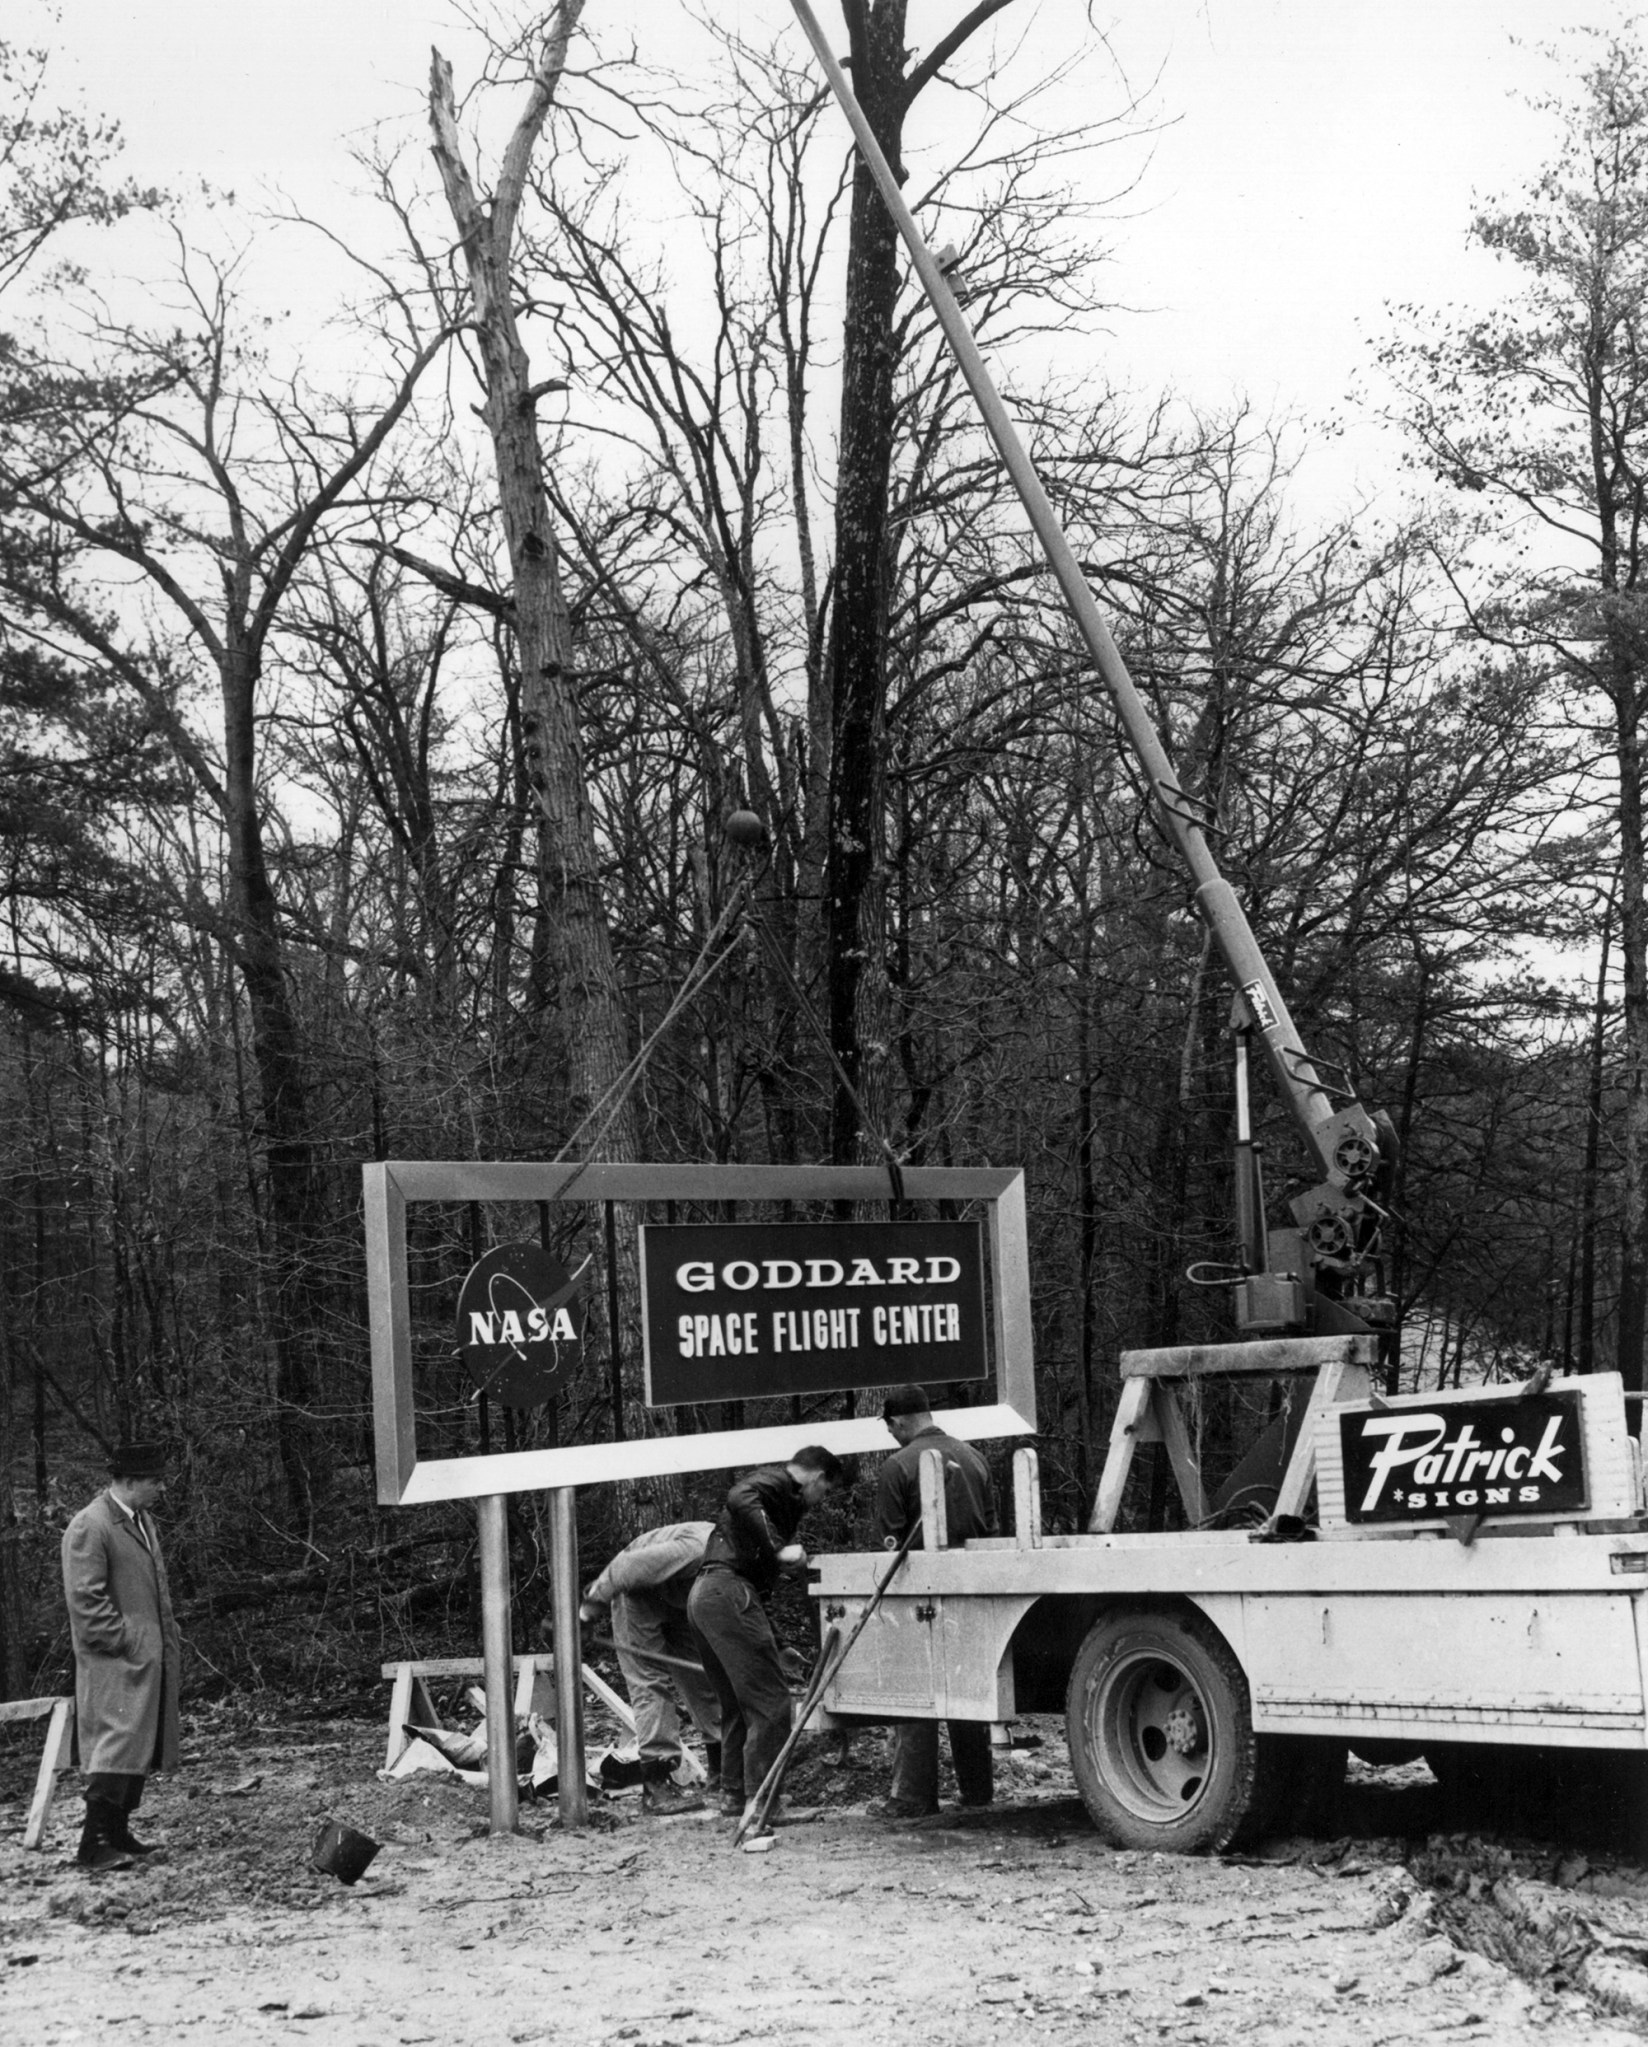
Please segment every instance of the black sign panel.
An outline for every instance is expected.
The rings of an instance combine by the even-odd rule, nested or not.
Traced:
[[[985,1317],[984,1252],[980,1225],[969,1223],[863,1223],[643,1226],[641,1230],[647,1400],[653,1405],[731,1400],[916,1382],[933,1383],[984,1378],[989,1370]]]
[[[556,1258],[535,1243],[523,1242],[500,1245],[484,1255],[468,1272],[460,1293],[457,1315],[457,1343],[477,1389],[511,1408],[528,1408],[545,1403],[581,1356],[586,1306],[577,1292],[578,1281]]]
[[[1575,1391],[1510,1400],[1450,1401],[1430,1407],[1395,1407],[1339,1415],[1347,1519],[1352,1522],[1398,1522],[1464,1515],[1510,1516],[1563,1514],[1584,1510],[1588,1503],[1580,1394]]]

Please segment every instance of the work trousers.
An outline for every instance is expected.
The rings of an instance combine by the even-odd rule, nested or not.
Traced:
[[[938,1809],[938,1722],[933,1720],[897,1722],[894,1727],[891,1795],[894,1801],[927,1812]],[[951,1720],[946,1723],[960,1800],[967,1805],[989,1805],[993,1796],[993,1773],[989,1723]]]
[[[85,1797],[87,1804],[104,1803],[128,1814],[136,1810],[140,1802],[146,1779],[142,1773],[97,1772],[88,1774],[85,1779]]]
[[[672,1772],[683,1754],[675,1696],[678,1692],[705,1741],[720,1741],[721,1713],[716,1690],[707,1672],[682,1666],[699,1663],[700,1649],[684,1611],[641,1593],[620,1593],[612,1606],[612,1634],[635,1718],[637,1743],[642,1762],[667,1763]]]
[[[787,1738],[791,1723],[791,1697],[768,1616],[753,1586],[732,1570],[708,1567],[698,1576],[689,1599],[689,1618],[704,1664],[720,1702],[722,1733],[722,1793],[750,1799],[759,1788]]]

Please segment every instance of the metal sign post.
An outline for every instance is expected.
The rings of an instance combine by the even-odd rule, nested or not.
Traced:
[[[511,1597],[505,1496],[492,1494],[478,1499],[477,1511],[482,1600],[483,1662],[491,1835],[514,1834],[518,1819],[518,1794],[511,1629]]]
[[[579,1610],[578,1555],[575,1488],[565,1487],[552,1490],[549,1497],[555,1659],[554,1666],[558,1768],[558,1810],[563,1831],[582,1828],[589,1822],[586,1770]]]

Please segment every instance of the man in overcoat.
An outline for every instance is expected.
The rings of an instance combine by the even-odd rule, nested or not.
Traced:
[[[76,1668],[76,1754],[85,1782],[86,1815],[77,1861],[92,1872],[124,1867],[153,1849],[132,1836],[130,1821],[151,1771],[176,1768],[180,1746],[178,1691],[180,1646],[152,1509],[164,1491],[167,1455],[164,1444],[130,1442],[110,1455],[110,1485],[69,1523],[62,1545],[62,1569]]]

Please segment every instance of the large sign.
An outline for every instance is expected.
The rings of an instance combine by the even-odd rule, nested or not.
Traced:
[[[578,1362],[582,1352],[585,1306],[578,1292],[578,1280],[551,1253],[528,1241],[495,1246],[470,1268],[460,1291],[457,1313],[457,1344],[476,1389],[510,1408],[523,1409],[544,1404]]]
[[[1341,1412],[1339,1422],[1347,1521],[1388,1523],[1476,1514],[1494,1517],[1579,1512],[1589,1505],[1580,1394],[1578,1390],[1525,1397]]]
[[[640,1228],[647,1401],[656,1406],[814,1393],[908,1382],[940,1383],[984,1378],[989,1373],[982,1236],[976,1223],[866,1222],[801,1224],[647,1225]]]
[[[784,1167],[653,1162],[391,1161],[363,1166],[378,1498],[383,1505],[412,1505],[784,1461],[805,1443],[817,1443],[843,1457],[887,1450],[891,1439],[879,1414],[762,1422],[755,1427],[672,1430],[665,1416],[654,1430],[539,1447],[432,1455],[420,1443],[419,1362],[451,1343],[444,1312],[440,1336],[417,1311],[431,1291],[410,1286],[408,1221],[418,1204],[484,1203],[523,1207],[550,1207],[564,1224],[608,1201],[636,1213],[638,1223],[667,1203],[756,1205],[766,1215],[780,1203],[801,1204],[812,1214],[831,1203],[884,1204],[891,1192],[885,1166]],[[994,1384],[982,1404],[935,1413],[950,1433],[968,1442],[1031,1433],[1037,1428],[1024,1180],[1017,1168],[909,1167],[902,1174],[903,1198],[924,1208],[950,1203],[981,1215],[988,1258],[988,1348]],[[921,1287],[844,1290],[846,1305],[860,1306],[859,1332],[875,1339],[875,1307],[917,1310],[913,1323],[901,1315],[885,1384],[912,1378],[939,1385],[960,1374],[959,1345],[947,1338],[924,1353],[922,1306],[943,1305],[949,1296],[942,1264],[935,1284],[923,1262]],[[507,1347],[514,1339],[500,1294],[491,1335]],[[449,1396],[443,1387],[432,1403],[443,1409]],[[962,1255],[940,1246],[932,1256]],[[935,1337],[931,1312],[924,1336]]]

